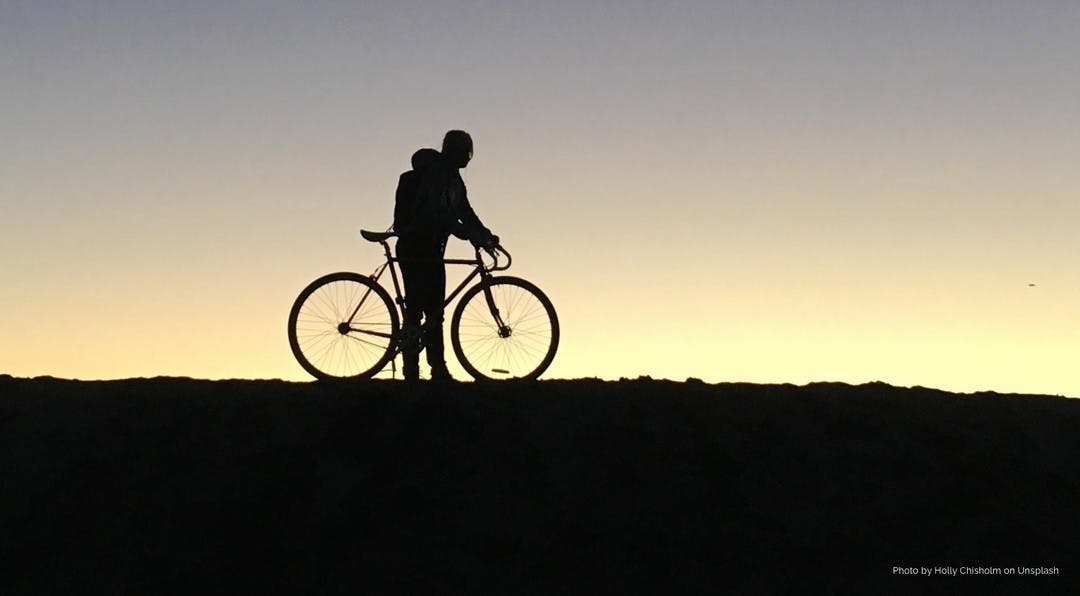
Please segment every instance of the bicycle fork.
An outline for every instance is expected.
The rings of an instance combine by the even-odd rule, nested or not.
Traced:
[[[505,324],[501,317],[501,313],[495,304],[490,285],[486,285],[483,289],[486,302],[497,326],[497,332],[500,338],[507,338],[511,336],[512,332],[511,328]]]

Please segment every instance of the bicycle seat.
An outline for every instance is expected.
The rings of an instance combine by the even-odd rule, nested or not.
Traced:
[[[373,242],[383,242],[388,239],[396,236],[396,232],[374,232],[365,230],[361,230],[361,236],[366,240]]]

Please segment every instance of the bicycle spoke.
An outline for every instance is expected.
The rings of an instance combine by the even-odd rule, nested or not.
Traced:
[[[324,347],[317,352],[314,360],[318,362],[332,362],[334,354],[336,353],[336,349],[339,344],[339,340],[336,338],[332,338]]]
[[[498,344],[493,340],[490,339],[483,342],[477,342],[475,350],[476,358],[478,361],[485,358],[489,358],[491,353],[496,349]]]
[[[338,344],[338,339],[334,338],[319,352],[315,359],[316,362],[323,366],[328,366],[333,363],[334,357],[336,353],[336,349]],[[329,370],[336,372],[332,369]]]
[[[541,356],[544,354],[538,351],[535,346],[530,346],[516,338],[511,338],[515,351],[522,353],[531,357]],[[546,348],[546,344],[541,347]]]
[[[321,346],[324,346],[335,340],[332,335],[326,334],[322,334],[305,343],[306,348],[305,349],[310,352],[313,352]]]
[[[323,322],[329,324],[337,324],[332,319],[324,314],[316,308],[313,308],[309,311],[305,311],[302,316],[309,317],[314,317],[314,321],[313,319],[307,319],[312,322],[317,321]]]
[[[379,349],[385,349],[386,346],[350,335],[343,336],[356,342],[363,345],[375,347]]]
[[[335,290],[335,286],[331,286],[325,295],[319,294],[315,296],[317,302],[312,306],[315,306],[320,303],[329,313],[329,318],[335,322],[340,321],[340,317],[337,312],[337,306],[333,294]]]

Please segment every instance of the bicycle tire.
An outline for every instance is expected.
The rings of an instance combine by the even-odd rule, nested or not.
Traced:
[[[557,315],[549,298],[531,282],[512,276],[491,277],[467,290],[458,302],[451,321],[451,341],[455,354],[465,371],[476,380],[530,380],[538,378],[550,365],[556,353],[559,341],[559,325]],[[502,333],[492,316],[484,293],[485,289],[491,290],[491,295],[507,329]],[[463,318],[468,331],[463,332]]]
[[[382,370],[396,355],[400,327],[398,313],[388,293],[383,287],[366,276],[351,272],[337,272],[320,277],[304,288],[294,302],[288,318],[288,336],[291,349],[300,366],[317,379],[358,379],[370,377]]]

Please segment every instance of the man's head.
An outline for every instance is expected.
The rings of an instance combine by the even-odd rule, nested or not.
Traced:
[[[463,168],[467,166],[473,154],[473,143],[471,137],[467,132],[460,130],[449,130],[443,138],[442,153],[451,165],[458,168]]]

